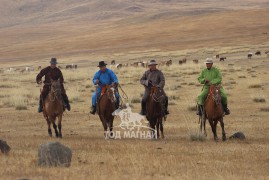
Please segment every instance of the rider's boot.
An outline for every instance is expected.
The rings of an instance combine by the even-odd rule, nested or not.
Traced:
[[[92,106],[91,109],[90,113],[94,115],[96,112],[96,106]]]
[[[41,113],[43,111],[43,107],[41,95],[40,94],[39,100],[38,113]]]
[[[140,115],[146,115],[146,102],[141,101],[141,110]]]
[[[197,108],[196,115],[202,116],[203,105],[199,105],[198,103]]]
[[[168,107],[168,97],[166,95],[165,102],[165,115],[168,115],[169,114]]]
[[[69,100],[67,95],[63,95],[64,107],[69,111],[71,110],[70,103],[69,105]]]
[[[223,108],[225,115],[229,115],[230,114],[230,110],[228,109],[227,104],[223,104]]]

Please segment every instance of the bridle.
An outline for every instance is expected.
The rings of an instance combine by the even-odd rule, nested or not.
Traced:
[[[50,88],[50,93],[54,96],[50,97],[50,101],[52,102],[56,100],[57,98],[57,100],[61,100],[62,96],[61,95],[61,88],[60,87],[55,89],[52,89],[52,82]],[[58,96],[59,95],[61,96]]]
[[[217,106],[221,104],[220,88],[220,87],[220,84],[216,86],[215,85],[213,89],[213,85],[210,86],[209,96],[210,94],[213,100]],[[214,90],[215,92],[216,93],[213,92]]]
[[[161,102],[163,97],[164,97],[164,94],[163,94],[161,89],[156,87],[157,86],[151,87],[154,89],[152,90],[153,92],[152,94],[151,92],[153,100],[156,102]]]
[[[113,103],[116,101],[115,90],[115,88],[114,87],[110,87],[106,89],[106,94],[109,100]],[[111,90],[112,94],[108,91]]]

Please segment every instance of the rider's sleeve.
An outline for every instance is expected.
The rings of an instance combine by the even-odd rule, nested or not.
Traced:
[[[118,83],[118,79],[115,73],[111,70],[109,70],[109,74],[111,78],[114,83]]]
[[[165,79],[163,73],[160,71],[159,70],[160,74],[160,81],[158,85],[156,86],[163,89],[165,84]]]
[[[93,79],[93,84],[96,85],[96,81],[99,77],[99,71],[97,71],[94,76]],[[100,80],[100,79],[99,78],[99,80]]]
[[[205,82],[204,71],[202,71],[199,76],[198,79],[198,81],[202,84],[206,83]]]
[[[42,69],[38,75],[36,77],[36,82],[39,83],[44,75],[47,74],[48,70],[48,66],[47,68]]]
[[[59,70],[59,75],[60,83],[63,84],[64,80],[61,70]]]
[[[216,75],[216,79],[215,77],[214,79],[210,81],[211,84],[216,85],[221,83],[222,79],[222,75],[220,71],[218,70],[220,69],[215,68]]]
[[[140,80],[140,83],[143,85],[148,86],[147,73],[146,75],[147,70],[143,75]]]

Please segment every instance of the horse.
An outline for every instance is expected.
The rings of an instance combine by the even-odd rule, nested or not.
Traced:
[[[160,135],[159,133],[159,129],[161,132],[161,138],[164,138],[163,127],[163,118],[165,117],[164,112],[164,110],[162,102],[164,102],[164,97],[165,99],[164,92],[164,91],[156,86],[152,86],[151,89],[150,95],[146,103],[146,117],[149,122],[152,132],[153,138],[156,138],[155,128],[156,126],[157,132],[157,137],[158,139]]]
[[[48,133],[50,137],[52,137],[51,124],[53,124],[53,127],[55,131],[56,138],[62,138],[62,130],[61,132],[62,124],[61,126],[62,117],[64,110],[64,106],[61,91],[61,85],[60,80],[51,80],[51,82],[50,91],[47,97],[42,101],[43,103],[43,112],[44,116],[46,119],[48,127]],[[58,131],[57,129],[57,125],[55,124],[56,120],[57,117],[58,119]]]
[[[216,86],[212,85],[210,85],[210,89],[207,96],[204,107],[200,123],[200,130],[201,132],[204,130],[205,137],[207,135],[206,133],[205,126],[206,120],[207,118],[209,122],[214,136],[214,140],[217,141],[218,141],[218,137],[216,131],[216,127],[218,122],[220,122],[222,130],[222,140],[225,141],[226,139],[226,134],[224,128],[224,124],[223,120],[224,112],[221,102],[220,88],[220,84]]]
[[[114,117],[112,114],[116,109],[116,103],[115,88],[111,86],[107,85],[102,87],[102,91],[101,96],[98,103],[98,114],[103,126],[104,130],[104,134],[106,139],[111,136],[113,135],[113,123]],[[109,134],[108,129],[108,127],[110,132]]]

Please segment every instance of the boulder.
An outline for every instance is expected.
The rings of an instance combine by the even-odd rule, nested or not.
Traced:
[[[11,150],[10,146],[5,142],[7,141],[0,140],[0,149],[3,154],[6,154]]]
[[[53,166],[68,167],[71,165],[72,153],[71,149],[65,146],[58,142],[49,142],[40,145],[38,151],[38,158],[37,162],[39,166],[49,166],[49,167]]]
[[[244,140],[245,138],[245,136],[243,132],[236,132],[236,133],[229,137],[229,139],[235,139]]]

